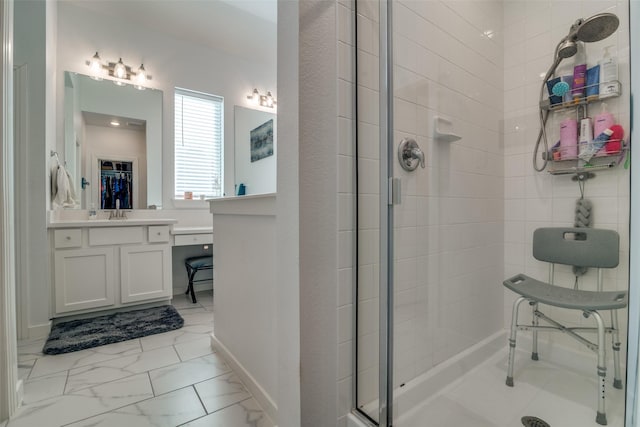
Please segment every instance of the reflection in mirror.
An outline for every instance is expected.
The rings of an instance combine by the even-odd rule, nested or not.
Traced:
[[[162,201],[162,92],[154,89],[138,90],[130,86],[118,86],[107,80],[96,80],[77,73],[65,72],[64,126],[65,134],[65,156],[67,167],[77,188],[77,193],[81,199],[81,208],[88,209],[92,204],[99,209],[110,209],[117,198],[121,205],[136,209],[140,209],[152,204],[160,206]]]
[[[235,146],[235,195],[275,193],[276,189],[277,122],[276,114],[242,107],[236,105],[234,110],[235,128],[234,136]]]

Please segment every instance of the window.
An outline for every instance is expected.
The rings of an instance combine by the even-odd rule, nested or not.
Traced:
[[[175,88],[175,199],[185,199],[185,192],[191,192],[194,199],[202,197],[209,198],[222,196],[222,156],[223,134],[223,98],[217,96]]]

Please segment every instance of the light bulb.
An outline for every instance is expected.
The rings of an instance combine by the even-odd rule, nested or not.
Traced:
[[[109,123],[113,126],[120,126],[120,124],[117,120],[113,120]]]
[[[145,85],[147,80],[147,76],[146,71],[143,64],[142,63],[137,72],[135,77],[135,81],[134,88],[138,90],[145,90]]]
[[[270,91],[268,91],[266,97],[266,106],[272,108],[273,108],[274,104],[274,101],[272,95]]]
[[[258,89],[254,89],[253,92],[252,97],[252,101],[254,105],[258,105],[260,100],[260,96],[258,91],[256,90]]]
[[[143,64],[142,63],[138,70],[136,76],[136,80],[139,85],[143,85],[145,84],[147,80],[147,76],[146,71]]]
[[[125,65],[123,63],[121,58],[120,58],[118,63],[114,65],[113,73],[115,77],[122,79],[126,78],[127,73]]]
[[[91,77],[97,80],[101,80],[100,74],[101,75],[103,71],[103,69],[101,59],[99,55],[97,51],[95,54],[88,63],[89,66],[92,74],[94,75]]]

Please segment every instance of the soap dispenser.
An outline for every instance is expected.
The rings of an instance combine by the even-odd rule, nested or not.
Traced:
[[[612,46],[608,46],[603,49],[603,58],[599,61],[600,71],[600,75],[599,98],[601,99],[609,97],[618,96],[620,93],[620,84],[618,80],[618,65],[616,56],[611,57],[609,50]]]
[[[95,207],[95,203],[91,203],[90,209],[89,212],[89,219],[97,219],[97,212]]]

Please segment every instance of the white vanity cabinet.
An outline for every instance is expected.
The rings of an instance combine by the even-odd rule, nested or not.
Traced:
[[[171,299],[172,293],[172,274],[170,224],[164,224],[125,226],[105,226],[52,229],[51,234],[54,291],[55,298],[54,317],[83,313],[100,309],[109,309]]]
[[[54,257],[55,275],[55,301],[57,314],[58,313],[115,305],[114,256],[114,248],[107,247],[105,248],[68,249],[56,249]]]
[[[121,303],[127,303],[138,302],[161,297],[170,297],[172,292],[170,280],[172,276],[171,263],[171,246],[167,245],[154,244],[151,245],[124,246],[120,248],[120,279]]]

